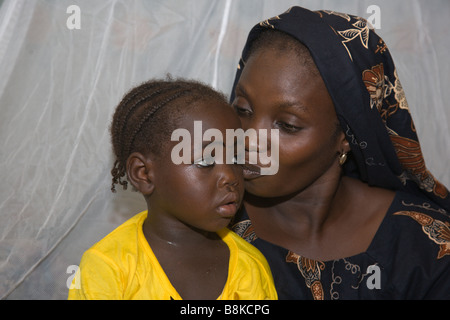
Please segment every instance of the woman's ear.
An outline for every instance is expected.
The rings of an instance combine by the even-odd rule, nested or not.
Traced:
[[[152,194],[154,187],[153,172],[154,168],[153,163],[151,159],[138,152],[134,152],[128,157],[127,162],[127,175],[130,182],[137,190],[145,196]]]
[[[340,153],[347,153],[351,151],[351,148],[349,143],[344,132],[342,130],[339,135],[340,149]]]

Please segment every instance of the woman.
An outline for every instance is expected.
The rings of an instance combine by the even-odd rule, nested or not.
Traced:
[[[394,64],[384,41],[369,29],[365,20],[351,15],[327,11],[311,11],[298,7],[293,7],[284,13],[258,24],[251,30],[239,64],[231,99],[245,129],[279,129],[279,172],[272,176],[260,174],[261,165],[247,165],[244,170],[247,194],[242,211],[233,225],[233,230],[260,249],[269,261],[280,299],[450,299],[450,197],[447,189],[426,169],[415,130]],[[247,146],[248,153],[260,149]]]

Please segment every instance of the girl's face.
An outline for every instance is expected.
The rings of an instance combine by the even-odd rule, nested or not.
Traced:
[[[272,50],[259,50],[248,59],[235,90],[235,98],[233,106],[241,121],[244,130],[251,128],[258,129],[279,129],[279,172],[274,175],[257,175],[258,167],[244,166],[245,189],[251,194],[262,197],[280,197],[295,194],[314,184],[318,184],[326,178],[326,173],[332,169],[339,169],[338,155],[343,152],[339,137],[343,137],[342,131],[338,132],[338,122],[333,103],[323,81],[320,76],[313,76],[306,68],[295,61],[299,60],[291,53],[282,53]]]
[[[215,101],[197,102],[193,111],[188,111],[181,121],[179,128],[184,128],[188,130],[191,138],[192,164],[174,164],[171,157],[172,148],[180,143],[180,141],[169,141],[170,147],[166,153],[156,158],[154,164],[154,184],[155,188],[150,198],[150,206],[152,210],[156,210],[170,218],[176,219],[192,227],[206,231],[214,232],[227,226],[241,204],[243,199],[244,187],[242,169],[242,165],[234,164],[209,164],[202,160],[202,154],[194,154],[194,121],[201,121],[203,134],[206,130],[214,128],[222,132],[223,142],[217,141],[223,148],[223,154],[226,154],[225,142],[226,138],[226,129],[237,129],[241,127],[239,119],[230,107]],[[203,149],[212,142],[205,140],[202,144]]]

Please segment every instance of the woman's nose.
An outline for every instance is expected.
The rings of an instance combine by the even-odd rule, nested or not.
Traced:
[[[271,127],[268,121],[257,119],[252,120],[254,121],[249,121],[244,129],[246,133],[245,142],[245,148],[246,152],[251,153],[267,153],[270,148],[270,135]]]

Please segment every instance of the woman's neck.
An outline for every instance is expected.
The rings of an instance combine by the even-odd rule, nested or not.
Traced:
[[[288,233],[296,234],[297,229],[304,229],[310,232],[319,233],[327,223],[337,212],[333,208],[340,207],[345,200],[345,183],[342,183],[341,177],[336,179],[325,181],[310,187],[297,193],[282,197],[272,198],[260,198],[247,193],[245,200],[245,205],[249,210],[264,211],[272,216],[270,220],[276,220],[272,222],[278,223],[287,233],[289,229],[294,229]]]
[[[324,261],[351,256],[366,251],[373,239],[395,195],[394,191],[372,187],[358,180],[343,176],[336,188],[314,188],[283,199],[259,199],[250,195],[246,199],[245,206],[257,236],[265,240],[308,258]]]

